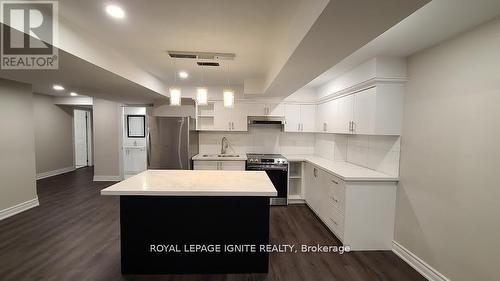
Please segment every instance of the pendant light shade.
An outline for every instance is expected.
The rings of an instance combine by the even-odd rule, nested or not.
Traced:
[[[178,88],[171,88],[170,91],[170,106],[180,106],[181,104],[181,90]]]
[[[197,92],[196,101],[198,105],[207,105],[208,103],[208,98],[207,89],[202,87],[198,87],[200,88],[197,88]]]
[[[230,90],[224,90],[223,93],[223,99],[224,107],[228,107],[230,108],[234,107],[234,91]]]

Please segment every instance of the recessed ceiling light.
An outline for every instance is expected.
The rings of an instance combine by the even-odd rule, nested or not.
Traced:
[[[120,7],[116,5],[107,5],[105,9],[108,15],[114,18],[121,19],[125,17],[125,13],[123,9]]]
[[[71,96],[77,96],[79,95],[75,92],[71,92],[70,95]]]
[[[179,73],[179,77],[183,79],[184,79],[188,78],[189,74],[188,73],[184,71],[180,71]]]
[[[59,85],[54,85],[53,88],[54,90],[61,91],[65,89],[63,86]]]

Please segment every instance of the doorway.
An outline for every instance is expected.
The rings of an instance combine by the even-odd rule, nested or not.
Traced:
[[[75,168],[79,168],[88,166],[92,166],[92,128],[91,124],[92,120],[90,111],[81,109],[74,109],[74,156]]]

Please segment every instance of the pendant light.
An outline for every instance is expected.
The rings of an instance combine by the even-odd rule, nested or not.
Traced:
[[[227,77],[227,87],[223,92],[223,101],[224,107],[231,108],[235,107],[234,106],[234,91],[230,88],[229,77],[229,64],[227,67],[226,79]]]
[[[197,104],[201,106],[208,105],[208,96],[207,89],[204,87],[198,87],[197,90],[196,100]],[[199,84],[203,85],[204,81],[204,71],[202,66],[201,79],[201,83]]]
[[[180,88],[175,87],[175,86],[177,83],[177,77],[176,60],[174,59],[174,87],[173,87],[169,89],[170,95],[170,106],[180,106],[181,104],[181,92]]]

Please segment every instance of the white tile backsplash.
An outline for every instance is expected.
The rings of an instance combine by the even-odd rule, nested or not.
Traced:
[[[358,135],[349,135],[347,142],[347,161],[352,163],[378,171],[389,175],[398,176],[399,172],[400,140],[400,136],[380,136]]]
[[[381,172],[390,175],[399,176],[400,136],[379,136],[357,135],[327,134],[287,133],[275,127],[249,127],[249,132],[200,132],[200,153],[207,154],[220,153],[222,136],[225,136],[229,141],[236,154],[254,153],[308,154],[314,154],[330,160],[339,161],[345,161]],[[230,148],[229,152],[233,152]]]
[[[283,132],[278,128],[270,127],[250,127],[248,132],[200,132],[200,153],[208,154],[209,153],[220,153],[221,147],[221,140],[224,135],[227,138],[237,154],[254,153],[271,153],[294,154],[313,154],[314,150],[315,138],[314,134],[287,133]]]
[[[399,176],[400,137],[396,136],[379,136],[357,135],[327,134],[316,134],[315,147],[315,154],[328,159],[336,161],[345,161],[390,175]]]

